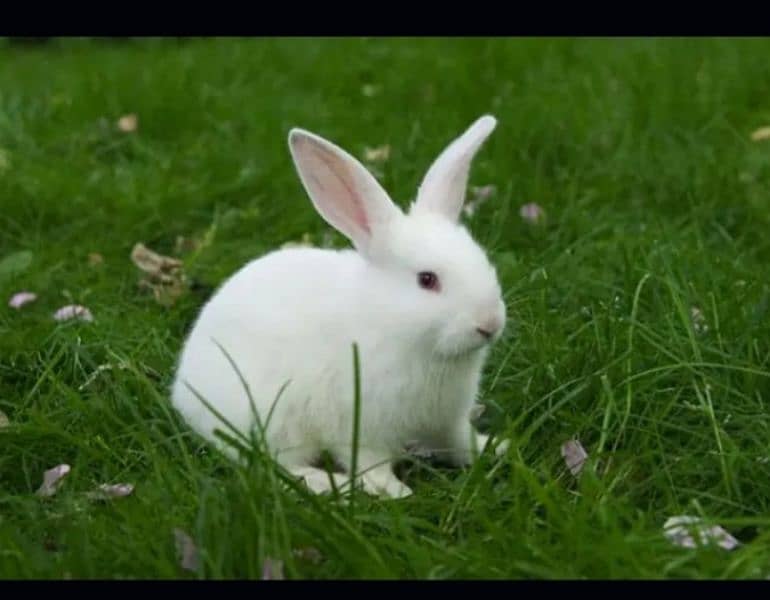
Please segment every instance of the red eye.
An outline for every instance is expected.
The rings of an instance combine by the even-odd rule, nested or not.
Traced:
[[[439,281],[437,276],[434,272],[420,272],[418,275],[418,282],[421,287],[428,290],[438,291],[439,287]]]

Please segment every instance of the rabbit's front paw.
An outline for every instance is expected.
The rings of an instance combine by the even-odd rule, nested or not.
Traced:
[[[316,494],[321,494],[333,492],[334,487],[341,488],[344,482],[340,480],[339,476],[314,467],[296,467],[291,470],[292,474],[300,478],[309,490]]]
[[[365,492],[374,495],[387,497],[396,499],[408,497],[413,493],[411,489],[403,483],[388,469],[388,471],[378,470],[366,473],[362,477],[363,488]]]
[[[506,453],[510,446],[510,440],[504,439],[500,439],[496,437],[492,437],[490,442],[490,435],[478,434],[477,439],[478,447],[479,451],[483,450],[489,442],[494,450],[495,456],[500,457]]]

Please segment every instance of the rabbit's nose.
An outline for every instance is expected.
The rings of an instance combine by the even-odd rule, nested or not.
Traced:
[[[499,315],[494,315],[486,318],[479,322],[476,327],[476,331],[486,339],[490,339],[500,331],[503,322]]]

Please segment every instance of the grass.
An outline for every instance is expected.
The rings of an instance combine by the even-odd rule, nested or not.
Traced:
[[[770,204],[770,141],[752,142],[750,132],[770,122],[770,41],[747,39],[325,39],[55,40],[43,45],[0,44],[0,260],[11,256],[0,270],[0,406],[11,422],[0,434],[0,578],[260,578],[265,558],[283,560],[287,578],[763,578],[770,575],[770,364]],[[426,167],[448,141],[486,111],[498,116],[499,126],[474,163],[471,185],[495,184],[498,192],[467,222],[497,266],[512,318],[506,336],[489,358],[482,386],[483,427],[511,438],[511,449],[500,462],[485,455],[466,472],[413,466],[406,476],[416,495],[396,503],[359,496],[351,508],[283,486],[258,453],[249,466],[236,467],[198,441],[168,407],[168,387],[183,337],[210,292],[245,261],[306,233],[318,244],[328,229],[312,209],[291,165],[285,136],[292,125],[312,129],[362,157],[365,147],[391,144],[391,158],[380,167],[383,183],[400,203],[410,200]],[[182,257],[195,286],[174,305],[165,308],[137,286],[140,275],[128,255],[140,240],[158,252]],[[698,515],[721,524],[743,543],[736,550],[677,548],[661,534],[666,518],[682,514]],[[174,528],[188,532],[200,549],[200,570],[182,571],[174,545]],[[559,446],[577,436],[591,456],[579,479],[567,472]],[[35,495],[44,471],[62,462],[73,467],[57,495],[44,499]],[[134,494],[105,503],[90,502],[84,494],[103,482],[134,482]],[[56,323],[50,315],[72,301],[90,307],[96,321]],[[38,292],[38,301],[17,311],[6,306],[11,293],[24,289]],[[519,206],[537,201],[548,216],[535,226],[520,219]],[[197,253],[175,253],[176,236],[209,239]],[[113,123],[126,112],[139,115],[136,133],[119,133]],[[292,551],[306,546],[320,551],[320,563]],[[104,257],[102,266],[88,264],[93,251]]]

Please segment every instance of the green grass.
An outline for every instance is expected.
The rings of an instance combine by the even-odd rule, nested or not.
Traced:
[[[92,41],[71,39],[40,46],[0,43],[0,257],[31,251],[30,265],[0,275],[0,406],[12,423],[0,433],[0,578],[259,578],[265,557],[283,560],[288,578],[763,578],[770,574],[770,341],[770,141],[753,142],[749,133],[770,122],[770,40],[239,39]],[[474,163],[471,185],[496,184],[497,192],[467,223],[496,263],[510,310],[508,334],[490,356],[482,385],[483,427],[511,438],[511,451],[499,462],[486,456],[465,472],[414,466],[406,476],[416,495],[398,503],[359,496],[352,508],[282,486],[258,454],[250,467],[236,467],[198,441],[168,407],[168,388],[184,335],[210,291],[247,260],[308,232],[318,244],[328,229],[312,209],[291,165],[285,136],[292,125],[314,130],[362,157],[365,146],[392,145],[381,180],[399,202],[409,202],[425,169],[448,141],[486,111],[498,116],[499,126]],[[128,257],[136,241],[172,256],[177,236],[210,238],[198,254],[180,254],[196,286],[169,309],[138,288],[139,273]],[[666,518],[681,514],[701,515],[724,526],[743,543],[737,550],[678,548],[661,535]],[[179,569],[173,529],[187,530],[201,549],[201,570],[194,574]],[[578,480],[566,470],[559,446],[576,435],[592,457]],[[36,497],[43,471],[62,462],[73,468],[56,496]],[[103,482],[134,482],[134,495],[99,504],[84,495]],[[55,323],[52,311],[73,301],[89,306],[94,323]],[[540,203],[548,221],[532,227],[517,214],[525,202]],[[11,294],[24,288],[39,293],[39,300],[17,312],[6,305]],[[116,132],[114,122],[126,112],[139,115],[138,132]],[[308,545],[321,551],[318,565],[291,552]],[[709,329],[694,326],[691,307],[699,307]],[[103,254],[103,266],[88,265],[91,252]]]

